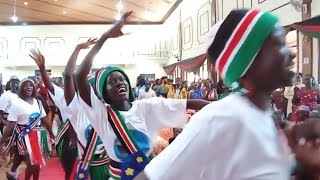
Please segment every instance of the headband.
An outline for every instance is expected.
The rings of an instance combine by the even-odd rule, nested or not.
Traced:
[[[215,62],[215,66],[216,70],[227,86],[232,87],[239,82],[240,78],[247,72],[256,56],[262,47],[265,41],[271,33],[273,29],[278,22],[277,18],[268,12],[264,12],[257,10],[232,10],[230,13],[222,23],[217,23],[212,29],[209,35],[212,43],[208,49],[208,56],[210,60]]]
[[[23,83],[28,81],[32,83],[33,85],[34,86],[35,86],[34,81],[32,79],[26,78],[24,79],[22,79],[19,83],[19,87],[18,85],[19,89]]]

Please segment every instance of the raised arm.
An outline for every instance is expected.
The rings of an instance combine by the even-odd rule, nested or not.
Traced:
[[[45,64],[45,59],[44,57],[38,49],[37,51],[33,49],[29,51],[32,53],[28,55],[34,60],[38,67],[40,71],[41,76],[44,83],[44,84],[49,91],[54,95],[54,88],[52,83],[46,71]]]
[[[79,53],[81,49],[86,49],[90,47],[90,45],[94,44],[96,41],[96,39],[89,39],[88,41],[77,45],[74,51],[70,57],[64,72],[64,94],[67,105],[71,102],[75,94],[76,89],[75,87],[73,73],[75,69],[76,63]]]
[[[122,35],[121,28],[126,21],[128,17],[132,12],[127,12],[122,16],[121,20],[116,23],[110,30],[103,34],[90,51],[86,56],[83,61],[80,65],[76,72],[75,76],[76,84],[79,90],[79,93],[83,100],[89,105],[91,105],[90,94],[90,85],[88,81],[87,80],[87,76],[92,66],[93,60],[96,55],[100,50],[105,42],[108,38],[113,38],[118,37]]]

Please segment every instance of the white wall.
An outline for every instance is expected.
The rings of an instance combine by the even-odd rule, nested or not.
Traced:
[[[318,83],[320,79],[318,79],[319,67],[319,52],[319,43],[318,39],[313,39],[313,75]],[[311,11],[312,17],[319,16],[320,14],[320,1],[318,0],[313,0],[312,4],[312,8]]]
[[[290,0],[244,0],[246,1],[240,0],[217,0],[218,2],[218,10],[217,8],[218,15],[217,17],[219,21],[224,19],[228,15],[230,11],[234,9],[249,8],[253,8],[271,12],[275,15],[279,17],[280,21],[283,25],[288,25],[302,20],[301,14],[302,13],[298,11],[290,4]]]
[[[206,53],[207,49],[205,43],[206,42],[208,33],[212,25],[212,21],[211,10],[212,0],[184,0],[179,6],[172,14],[167,20],[164,24],[164,26],[171,38],[171,52],[172,56],[167,64],[172,64],[178,61],[173,57],[180,54],[179,40],[179,24],[181,21],[182,31],[182,58],[183,60],[195,57],[202,54]],[[181,20],[180,17],[180,11],[181,13]]]
[[[118,66],[125,70],[129,77],[130,81],[132,85],[136,84],[136,77],[140,75],[141,74],[155,74],[156,77],[159,78],[165,75],[162,64],[152,63],[148,62],[150,63],[146,63],[140,64],[142,63],[136,64],[125,64],[127,65],[122,64],[116,65]],[[5,72],[8,72],[9,76],[4,77],[4,81],[1,83],[5,84],[8,79],[9,79],[11,75],[15,75],[16,76],[20,79],[26,78],[28,76],[34,76],[35,72],[38,68],[35,66],[29,66],[23,67],[19,66],[21,67],[7,67]],[[51,77],[61,77],[65,67],[63,66],[47,66],[47,69],[51,69],[52,72]],[[95,66],[92,68],[99,68],[99,66]]]
[[[171,44],[171,53],[173,56],[179,54],[178,40],[178,28],[179,22],[182,22],[182,33],[183,45],[182,58],[183,60],[197,56],[206,52],[207,46],[205,42],[207,38],[208,33],[201,34],[199,29],[207,29],[209,23],[209,30],[212,26],[211,19],[216,18],[216,22],[224,20],[229,13],[234,9],[249,8],[254,8],[269,11],[278,17],[281,24],[285,26],[302,21],[302,14],[301,10],[298,10],[292,5],[290,0],[216,0],[216,17],[211,16],[211,6],[212,0],[184,0],[181,4],[168,19],[164,25],[171,28],[169,28],[172,41]],[[317,80],[318,77],[318,53],[318,40],[313,40],[313,74]],[[313,0],[312,7],[312,17],[320,14],[320,0]],[[302,47],[301,49],[303,35],[300,32],[299,55],[300,67],[298,67],[299,71],[302,72]],[[169,65],[178,61],[175,58],[171,57],[168,63]],[[191,42],[185,39],[189,37],[191,35]],[[178,17],[181,10],[181,21]],[[208,13],[209,17],[203,16]]]
[[[30,48],[37,48],[42,51],[46,58],[46,65],[52,69],[52,73],[61,74],[61,66],[65,66],[76,44],[85,41],[90,37],[100,37],[111,25],[54,25],[44,26],[0,26],[0,71],[3,75],[3,80],[6,81],[13,74],[17,73],[25,76],[34,75],[34,61],[28,56]],[[160,77],[165,74],[162,67],[163,64],[167,64],[169,57],[169,42],[168,37],[163,30],[161,25],[128,25],[123,28],[123,32],[130,34],[120,38],[108,40],[96,57],[94,63],[95,68],[107,65],[134,65],[130,72],[129,76],[134,76],[134,78],[140,73],[145,74],[157,72]],[[83,50],[79,56],[77,64],[79,64],[89,50]],[[146,64],[153,64],[152,68],[138,68]]]
[[[177,62],[175,56],[179,55],[179,32],[178,30],[180,21],[182,26],[182,41],[183,39],[182,56],[182,60],[195,57],[204,53],[206,53],[207,48],[206,39],[207,41],[208,32],[214,23],[214,18],[217,22],[224,20],[231,10],[235,9],[250,8],[255,8],[271,12],[279,17],[280,21],[283,25],[287,25],[302,21],[301,12],[297,10],[291,5],[290,0],[216,0],[216,17],[212,16],[212,0],[184,0],[163,25],[167,28],[168,33],[171,37],[171,52],[172,56],[167,64],[171,64]],[[181,19],[178,17],[181,10]]]

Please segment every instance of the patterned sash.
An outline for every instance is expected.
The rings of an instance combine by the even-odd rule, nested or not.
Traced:
[[[69,120],[69,119],[61,125],[63,127],[60,127],[60,130],[57,135],[55,141],[56,146],[60,141],[63,136],[70,126],[71,124]]]
[[[4,152],[7,152],[10,148],[14,141],[16,140],[18,141],[17,144],[19,152],[20,153],[22,154],[26,152],[26,148],[25,143],[22,138],[23,137],[27,135],[32,131],[38,131],[44,128],[40,127],[38,127],[36,128],[37,125],[41,120],[40,116],[42,112],[42,107],[41,109],[38,99],[37,101],[40,112],[38,117],[37,117],[35,121],[28,125],[22,125],[16,124],[16,127],[15,125],[14,130],[9,142],[6,147],[5,146]],[[20,146],[20,150],[19,148]]]
[[[114,110],[109,106],[107,106],[108,120],[121,144],[126,151],[129,155],[125,163],[119,163],[121,165],[116,165],[117,163],[109,163],[109,173],[112,178],[117,179],[127,180],[131,180],[140,173],[149,162],[149,158],[141,151],[130,131],[126,125],[123,118],[119,112]]]
[[[41,120],[42,109],[38,100],[37,101],[39,108],[40,113],[39,114],[31,124],[27,125],[23,125],[17,124],[15,125],[13,134],[10,139],[8,144],[5,149],[5,151],[8,151],[15,140],[16,140],[17,144],[18,151],[20,155],[29,154],[30,160],[32,165],[35,164],[45,164],[45,162],[42,153],[41,147],[40,145],[41,135],[40,131],[43,130],[43,126],[38,126],[38,124]]]
[[[95,152],[98,138],[98,135],[95,130],[92,130],[90,134],[90,137],[88,138],[86,148],[84,149],[84,153],[82,154],[82,158],[78,165],[77,176],[77,180],[83,180],[88,178],[88,174],[89,174],[88,170],[90,162]]]
[[[109,163],[109,158],[106,156],[101,158],[97,160],[92,160],[96,150],[98,138],[99,137],[97,133],[94,129],[92,129],[89,138],[88,138],[86,147],[85,149],[79,141],[78,142],[77,144],[78,148],[78,156],[79,156],[81,160],[76,162],[74,168],[77,169],[73,171],[74,175],[69,179],[73,180],[75,179],[80,180],[85,180],[89,179],[89,167],[92,166],[99,166],[104,165]],[[74,177],[75,175],[76,173],[76,177]]]

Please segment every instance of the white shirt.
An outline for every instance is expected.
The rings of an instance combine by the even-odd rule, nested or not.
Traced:
[[[0,96],[0,110],[6,112],[4,113],[9,113],[10,108],[12,104],[12,102],[18,98],[18,95],[14,93],[13,94],[10,90],[5,92]]]
[[[17,124],[22,125],[28,125],[30,124],[38,118],[42,118],[46,116],[46,113],[41,102],[35,99],[33,99],[33,103],[31,104],[19,98],[17,98],[13,103],[9,111],[8,121],[18,122],[17,123]],[[40,125],[40,122],[37,124]]]
[[[155,97],[150,99],[138,100],[132,102],[132,106],[129,111],[119,111],[125,121],[126,125],[131,132],[141,150],[148,156],[152,153],[153,148],[156,142],[157,136],[160,129],[168,127],[182,127],[187,123],[186,108],[186,100],[180,100],[159,98]],[[103,143],[110,158],[115,161],[122,162],[128,155],[127,153],[121,150],[122,145],[121,145],[108,121],[108,117],[105,104],[100,101],[95,94],[93,89],[91,87],[91,101],[92,107],[88,105],[80,98],[80,102],[92,125],[99,135]]]
[[[193,116],[191,121],[173,143],[151,161],[145,168],[145,172],[150,180],[174,179],[193,180],[278,180],[289,180],[289,150],[287,144],[281,142],[270,112],[263,112],[252,105],[243,97],[236,94],[232,94],[222,100],[209,104]]]
[[[64,95],[64,91],[63,89],[59,87],[54,84],[53,83],[54,90],[54,94],[53,94],[49,91],[48,91],[50,96],[54,103],[60,111],[61,117],[62,117],[62,121],[64,122],[69,119],[70,119],[71,114],[67,112],[65,110],[67,106]]]
[[[154,90],[150,89],[149,89],[147,93],[145,90],[140,92],[138,98],[139,100],[144,99],[148,99],[154,97],[156,97],[156,94]]]
[[[67,107],[67,104],[64,95],[64,90],[61,88],[53,84],[54,90],[54,96],[49,90],[49,94],[51,97],[56,106],[59,108],[63,121],[69,120],[73,128],[77,135],[78,140],[79,140],[83,147],[86,147],[87,143],[87,140],[88,136],[86,136],[86,133],[90,127],[90,123],[87,118],[87,117],[82,110],[78,100],[77,94],[76,93],[73,99]],[[100,147],[101,146],[97,147],[96,154],[98,154],[102,152],[98,149],[102,148]]]
[[[70,103],[67,108],[69,113],[73,116],[70,117],[70,121],[77,135],[78,139],[84,148],[85,148],[90,135],[90,131],[92,127],[88,118],[84,112],[79,102],[78,95],[76,93],[73,99]],[[101,141],[99,137],[98,139],[98,146],[97,146],[95,154],[99,154],[102,153],[103,149],[103,146]]]

